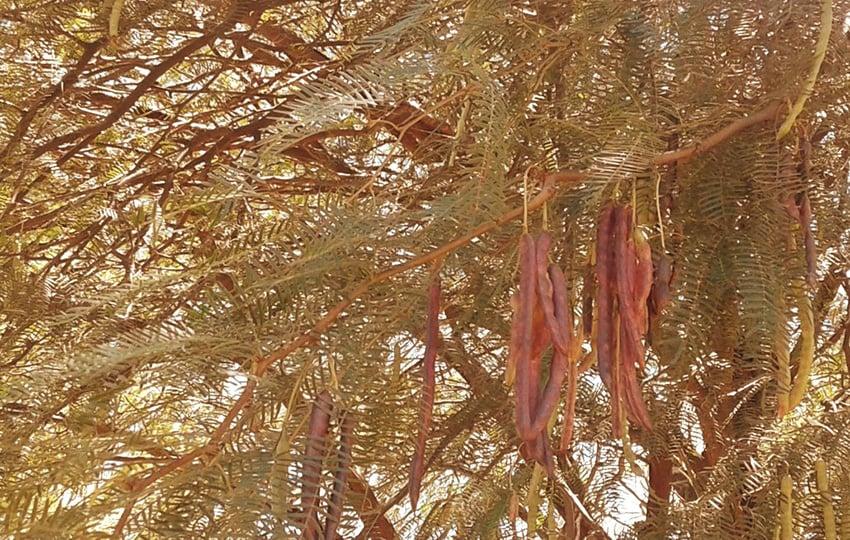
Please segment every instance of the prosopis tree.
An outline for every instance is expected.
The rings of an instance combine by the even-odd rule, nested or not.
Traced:
[[[61,2],[3,2],[0,42],[0,300],[0,528],[14,538],[407,538],[551,536],[570,538],[850,538],[850,412],[844,399],[850,354],[849,287],[848,1],[457,1],[239,0]]]

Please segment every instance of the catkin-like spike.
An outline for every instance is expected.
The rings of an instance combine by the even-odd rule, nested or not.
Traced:
[[[792,384],[789,396],[789,410],[796,408],[801,402],[806,392],[814,358],[815,338],[814,314],[811,300],[806,293],[802,283],[798,282],[793,286],[797,302],[798,312],[801,324],[801,340],[799,361],[797,373]]]
[[[305,518],[302,534],[302,540],[315,540],[319,538],[320,528],[318,521],[318,494],[321,475],[322,461],[325,453],[330,417],[333,405],[332,397],[329,391],[325,390],[317,397],[312,406],[309,424],[307,441],[302,468],[302,474],[301,497]]]
[[[420,413],[418,437],[410,472],[409,492],[412,508],[417,508],[422,478],[424,474],[424,460],[427,440],[429,435],[432,418],[435,387],[435,370],[439,339],[439,317],[441,286],[438,273],[434,272],[429,289],[423,370],[422,396],[420,404]]]
[[[324,529],[324,540],[335,540],[338,527],[342,513],[346,482],[351,459],[355,421],[353,413],[347,412],[342,419],[340,429],[340,444],[337,455],[336,471]]]
[[[782,477],[780,485],[780,540],[792,540],[793,530],[792,497],[793,483],[790,475],[787,474]]]
[[[595,344],[597,363],[601,379],[608,389],[612,390],[613,344],[615,337],[613,326],[613,313],[614,297],[616,290],[613,250],[613,218],[614,214],[612,206],[606,206],[601,214],[597,231],[596,249],[597,299],[597,322],[596,326],[597,338]]]
[[[823,459],[818,458],[815,462],[816,482],[821,497],[823,518],[824,522],[824,535],[825,540],[837,540],[836,519],[829,484],[829,480],[827,474],[826,465]]]

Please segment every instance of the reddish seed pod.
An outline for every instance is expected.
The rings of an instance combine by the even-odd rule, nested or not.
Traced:
[[[635,299],[638,304],[645,310],[647,300],[651,292],[653,281],[653,276],[652,253],[650,244],[645,241],[641,241],[636,244],[637,268]]]
[[[353,414],[349,413],[344,414],[340,428],[340,444],[337,456],[336,471],[324,529],[324,540],[336,540],[336,531],[340,522],[343,508],[344,495],[347,477],[351,459],[355,421]]]
[[[322,461],[324,456],[331,412],[333,405],[331,394],[326,390],[317,397],[313,404],[309,421],[308,436],[302,469],[301,499],[305,517],[302,538],[306,540],[315,540],[319,538],[320,528],[317,515],[318,511],[318,494],[321,475]]]
[[[636,283],[637,265],[637,259],[634,243],[631,238],[631,210],[627,207],[620,207],[615,210],[614,248],[616,265],[617,293],[621,328],[620,336],[625,336],[632,343],[638,343],[642,339],[645,321],[639,319],[641,311],[635,299],[635,293],[638,287]]]
[[[621,437],[623,432],[622,419],[622,399],[623,395],[621,386],[622,386],[620,371],[619,330],[619,321],[615,319],[614,326],[615,335],[613,347],[614,351],[611,368],[611,383],[609,388],[611,408],[612,432],[615,437]]]
[[[650,301],[651,311],[653,315],[657,315],[663,311],[670,302],[670,287],[672,280],[673,270],[671,260],[667,255],[662,253],[658,261],[655,271],[654,281],[652,287]]]
[[[435,386],[435,367],[439,341],[439,315],[441,286],[438,274],[435,271],[429,289],[429,298],[426,328],[425,351],[423,365],[423,391],[420,406],[420,421],[418,437],[410,472],[409,493],[412,506],[415,510],[417,506],[424,470],[424,460],[427,440],[429,435],[432,418]]]
[[[517,318],[519,341],[516,356],[516,371],[515,384],[516,406],[516,423],[518,432],[521,438],[527,441],[531,432],[532,407],[536,402],[536,392],[533,392],[533,382],[531,360],[534,337],[534,328],[535,308],[537,304],[536,283],[536,256],[534,242],[530,235],[524,234],[520,239],[519,255],[520,261],[520,287],[519,291],[520,299]]]
[[[537,270],[538,300],[545,316],[552,340],[553,346],[565,356],[569,354],[569,334],[562,327],[558,320],[555,311],[554,298],[555,290],[547,266],[548,252],[551,245],[551,236],[545,232],[539,235],[537,242],[536,256]]]
[[[523,439],[523,443],[520,448],[520,452],[523,458],[528,461],[533,461],[543,464],[545,461],[545,453],[543,444],[544,436],[542,432],[529,439]]]
[[[624,339],[621,343],[621,358],[618,366],[620,374],[622,397],[629,420],[647,429],[652,429],[650,417],[642,398],[640,386],[637,377],[635,365],[638,353],[643,351],[642,347],[636,351],[636,345]],[[625,338],[622,329],[620,333],[621,339]]]
[[[606,206],[602,211],[597,230],[596,253],[597,297],[597,326],[596,355],[600,376],[604,384],[611,390],[612,386],[613,348],[614,335],[613,328],[613,307],[616,290],[614,271],[615,262],[613,255],[613,222],[614,212],[612,206]]]
[[[548,422],[560,399],[560,390],[564,380],[568,366],[568,357],[557,350],[554,350],[550,370],[550,377],[537,405],[536,412],[531,425],[531,431],[535,434],[544,430]]]
[[[571,344],[570,338],[572,330],[572,314],[567,293],[565,276],[558,265],[550,265],[547,271],[549,279],[554,289],[553,305],[556,325],[558,330],[565,338],[566,354],[558,348],[554,348],[547,384],[541,395],[532,424],[532,431],[543,430],[556,407],[560,399],[560,392],[568,367]]]
[[[540,384],[542,356],[551,343],[551,335],[542,310],[538,302],[533,309],[533,324],[532,349],[525,365],[524,375],[528,377],[527,386],[527,396],[529,415],[529,425],[517,429],[521,437],[526,440],[536,438],[545,425],[544,421],[542,425],[535,419],[541,398]]]
[[[553,479],[555,475],[554,466],[554,456],[548,438],[544,432],[540,433],[539,437],[543,450],[543,459],[538,461],[543,467],[549,477]]]
[[[582,333],[584,337],[588,337],[592,335],[593,327],[593,312],[594,308],[593,303],[593,296],[587,292],[582,303]]]

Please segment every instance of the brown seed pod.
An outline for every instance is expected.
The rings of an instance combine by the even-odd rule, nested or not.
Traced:
[[[618,298],[621,329],[620,333],[621,339],[626,339],[628,343],[635,346],[641,342],[644,332],[646,318],[640,319],[643,312],[635,298],[638,287],[636,280],[637,276],[637,257],[634,243],[631,237],[631,210],[627,207],[620,207],[615,210],[614,237],[614,256],[616,263],[617,297]]]
[[[308,436],[302,468],[301,500],[305,518],[304,526],[302,532],[302,538],[306,540],[319,539],[320,528],[317,515],[318,511],[318,496],[322,464],[326,446],[326,442],[333,402],[330,392],[325,390],[316,399],[313,404],[309,421]]]
[[[328,511],[324,529],[324,540],[335,540],[337,528],[342,514],[345,488],[351,459],[355,421],[354,415],[349,412],[343,415],[340,427],[340,445],[337,454],[336,472],[334,476],[334,482],[328,506]]]
[[[622,437],[623,431],[623,409],[622,398],[623,400],[622,384],[620,372],[620,332],[619,317],[615,315],[613,324],[615,333],[614,342],[612,346],[613,350],[611,369],[611,378],[609,390],[610,396],[611,412],[612,432],[615,437]]]
[[[423,364],[423,391],[420,406],[420,416],[418,437],[410,472],[409,493],[412,506],[416,510],[420,491],[422,478],[424,474],[424,456],[432,419],[435,385],[435,368],[439,339],[440,280],[438,275],[435,271],[429,289],[429,296],[426,328],[425,349]]]
[[[534,326],[535,308],[537,304],[536,283],[536,256],[534,242],[530,235],[525,234],[521,236],[519,249],[520,265],[519,309],[516,315],[518,328],[517,332],[520,337],[516,354],[516,377],[515,384],[516,406],[516,419],[517,431],[523,440],[528,441],[531,437],[531,424],[533,408],[536,404],[536,394],[533,390],[531,358],[534,345]]]
[[[536,259],[538,294],[538,300],[546,319],[546,323],[550,331],[553,346],[565,356],[569,354],[569,329],[563,329],[556,316],[554,301],[554,288],[547,265],[548,252],[551,245],[551,234],[544,232],[538,236],[536,248]]]
[[[648,315],[648,300],[653,284],[653,271],[651,247],[642,237],[636,243],[636,248],[637,262],[635,284],[636,287],[634,300],[638,311],[636,317],[641,336],[645,336],[647,327],[649,322]],[[645,349],[641,343],[641,350],[637,359],[641,369],[645,369]]]
[[[647,300],[651,292],[653,281],[652,251],[649,243],[641,237],[636,242],[635,249],[637,257],[637,274],[635,282],[636,286],[635,295],[635,299],[645,312]]]
[[[572,331],[572,314],[567,294],[565,277],[559,266],[552,264],[547,271],[547,279],[553,288],[553,311],[555,327],[559,333],[563,336],[566,352],[554,347],[547,384],[540,397],[532,424],[532,431],[543,430],[556,407],[560,399],[560,392],[567,371],[571,344],[570,336]],[[553,338],[556,330],[552,329]]]
[[[616,293],[615,270],[615,263],[613,253],[613,222],[614,212],[612,206],[606,206],[601,214],[597,231],[596,251],[597,299],[597,337],[595,345],[598,369],[603,382],[610,391],[612,387],[613,347],[615,336],[613,329],[613,313],[614,297]]]
[[[593,297],[589,292],[582,300],[582,335],[586,338],[592,335],[593,329],[593,312],[594,308]]]
[[[621,338],[620,350],[621,358],[618,366],[621,384],[622,397],[629,420],[647,429],[653,429],[650,417],[642,398],[640,385],[637,376],[635,365],[638,352],[643,352],[643,347],[637,350],[635,344],[628,341],[624,335],[624,331],[621,326],[620,334]]]
[[[551,343],[551,334],[545,320],[545,316],[538,302],[533,309],[533,324],[532,349],[526,363],[525,374],[528,378],[528,406],[530,417],[527,431],[518,431],[521,437],[526,440],[532,439],[538,436],[545,426],[546,420],[538,421],[537,414],[542,396],[540,386],[542,356]]]
[[[529,462],[533,461],[541,464],[545,462],[545,452],[543,443],[545,439],[544,434],[541,432],[531,438],[524,439],[520,448],[520,452],[523,458]]]
[[[671,260],[667,255],[662,253],[655,269],[655,275],[652,287],[650,301],[651,311],[654,317],[663,311],[670,301],[670,287],[672,280],[673,270]]]

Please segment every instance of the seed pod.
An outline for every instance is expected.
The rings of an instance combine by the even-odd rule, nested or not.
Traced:
[[[634,299],[637,311],[636,316],[636,321],[639,326],[641,337],[645,336],[649,320],[648,317],[648,299],[651,292],[653,281],[653,272],[651,248],[648,242],[640,236],[636,243],[636,248],[637,261],[635,283],[635,295]],[[641,346],[638,350],[637,360],[641,370],[645,369],[645,348],[641,341]]]
[[[509,521],[511,525],[511,528],[514,532],[516,529],[516,523],[518,516],[518,496],[516,492],[512,491],[509,499],[508,508],[508,515]]]
[[[591,336],[593,329],[593,314],[594,308],[593,297],[588,293],[584,298],[582,304],[582,333],[585,338]]]
[[[630,342],[625,338],[623,327],[621,326],[620,360],[618,364],[621,384],[621,389],[627,415],[631,421],[647,429],[652,429],[650,417],[642,398],[640,386],[637,377],[635,365],[637,358],[638,350],[643,353],[643,347],[637,348],[635,344]]]
[[[821,497],[823,518],[824,522],[824,535],[825,540],[836,540],[837,534],[835,512],[832,502],[832,495],[830,491],[825,461],[819,458],[815,462],[816,482]]]
[[[635,300],[643,313],[643,319],[646,319],[646,311],[647,301],[652,289],[653,281],[653,271],[651,246],[640,234],[638,239],[635,243],[635,249],[637,257],[637,266],[635,283],[636,287],[635,294]]]
[[[596,253],[596,268],[598,292],[597,297],[597,337],[595,345],[598,369],[603,382],[610,391],[612,387],[613,341],[615,335],[613,329],[613,305],[616,292],[616,286],[614,274],[613,241],[613,207],[607,205],[602,212],[597,230]]]
[[[638,287],[636,282],[637,272],[637,260],[634,243],[631,237],[631,210],[627,207],[615,208],[614,233],[614,257],[616,264],[617,296],[619,304],[620,325],[622,329],[620,333],[621,339],[625,338],[633,348],[632,353],[643,352],[637,350],[637,344],[641,343],[644,332],[645,320],[638,320],[642,312],[635,298]]]
[[[536,405],[536,394],[532,394],[532,377],[530,373],[530,359],[532,354],[535,307],[537,303],[536,294],[536,258],[534,242],[530,235],[526,234],[521,236],[519,249],[520,261],[520,268],[519,309],[516,315],[518,327],[517,333],[520,337],[516,354],[516,379],[515,384],[516,406],[516,423],[518,432],[521,438],[527,442],[531,431],[532,407]]]
[[[797,298],[798,309],[801,325],[801,342],[798,369],[791,388],[789,398],[789,410],[796,408],[801,402],[806,392],[814,358],[815,336],[814,316],[812,304],[802,284],[798,282],[794,286],[794,291]]]
[[[547,436],[545,432],[541,432],[539,435],[540,443],[543,449],[543,459],[538,461],[543,467],[549,477],[554,477],[555,473],[554,468],[554,456]]]
[[[575,408],[577,396],[578,376],[578,370],[579,364],[576,358],[570,358],[567,375],[568,394],[564,412],[559,450],[559,454],[566,454],[569,450],[571,443],[574,428],[575,418]]]
[[[429,289],[429,296],[426,328],[425,349],[423,364],[423,390],[420,408],[419,432],[411,467],[409,487],[409,491],[412,507],[416,510],[418,501],[422,478],[424,474],[424,461],[426,446],[432,420],[435,384],[435,368],[439,339],[440,282],[438,274],[434,272]]]
[[[548,252],[551,245],[551,236],[546,231],[538,236],[536,250],[536,259],[538,294],[538,300],[545,317],[551,336],[553,346],[565,356],[569,355],[569,329],[565,330],[559,322],[555,312],[553,283],[550,275],[551,271],[547,269]]]
[[[620,368],[620,361],[622,344],[620,338],[621,333],[620,328],[619,316],[615,314],[613,320],[613,341],[612,346],[613,352],[611,366],[611,378],[609,387],[611,407],[612,411],[611,415],[613,435],[618,438],[622,436],[623,431],[622,396]]]
[[[308,436],[302,468],[302,478],[301,495],[302,505],[305,516],[302,539],[307,540],[314,540],[319,538],[320,528],[317,515],[318,509],[318,495],[322,464],[325,451],[331,411],[333,406],[331,394],[326,389],[316,399],[313,404],[309,421]]]
[[[542,356],[551,342],[549,328],[545,321],[545,316],[538,303],[533,307],[532,342],[532,350],[523,368],[518,364],[517,388],[521,377],[527,377],[526,385],[527,391],[527,403],[529,414],[529,422],[527,426],[518,426],[518,434],[526,441],[535,439],[545,426],[546,418],[541,421],[537,420],[537,412],[539,408],[541,399],[540,383]],[[519,401],[516,407],[520,407]],[[519,393],[516,398],[519,400]]]
[[[520,447],[520,453],[525,460],[529,462],[545,463],[546,459],[544,444],[545,440],[545,437],[542,431],[530,439],[523,439],[522,444]]]
[[[553,288],[553,309],[554,323],[557,330],[563,337],[567,350],[563,351],[555,345],[553,352],[548,381],[544,390],[541,394],[532,423],[532,431],[542,430],[545,426],[555,409],[560,398],[560,391],[566,374],[571,342],[570,337],[572,330],[572,314],[566,289],[566,280],[560,268],[556,265],[550,265],[547,272],[547,280]],[[554,344],[555,329],[552,329],[553,343]]]
[[[657,315],[663,311],[670,301],[670,285],[672,281],[673,268],[669,257],[665,254],[661,254],[655,269],[655,276],[652,288],[650,305],[652,314]]]
[[[793,532],[792,497],[793,482],[790,475],[787,474],[782,477],[780,485],[780,540],[792,540]]]
[[[550,377],[545,388],[540,397],[535,410],[535,415],[532,420],[531,429],[532,433],[542,432],[555,409],[560,399],[560,390],[564,380],[568,366],[567,356],[557,350],[554,350],[550,370]]]
[[[335,474],[332,492],[328,507],[328,512],[324,529],[324,540],[335,540],[337,528],[342,514],[345,488],[351,458],[355,420],[353,414],[349,413],[344,414],[340,428],[340,444],[337,456],[337,469]]]

